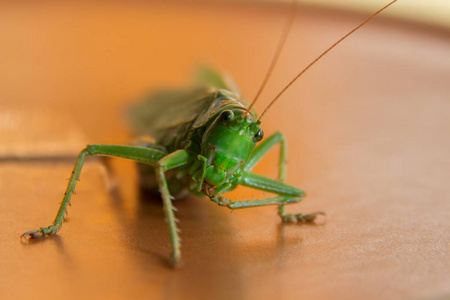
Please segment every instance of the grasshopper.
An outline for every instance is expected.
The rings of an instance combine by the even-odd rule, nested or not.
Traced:
[[[300,202],[306,194],[302,190],[285,183],[286,173],[286,140],[283,134],[278,132],[262,141],[261,117],[298,78],[330,50],[397,0],[394,0],[374,14],[326,50],[296,76],[270,103],[259,118],[252,108],[270,76],[283,47],[290,25],[281,40],[263,84],[256,97],[250,105],[241,97],[236,89],[216,72],[204,69],[203,74],[203,86],[184,90],[159,92],[151,96],[143,103],[133,108],[132,113],[135,127],[139,133],[149,135],[155,139],[155,143],[139,142],[134,145],[114,145],[92,144],[82,149],[76,160],[67,188],[53,224],[49,226],[25,232],[20,239],[39,238],[59,232],[82,169],[86,156],[106,156],[130,159],[147,166],[141,169],[144,176],[150,168],[155,175],[158,189],[161,196],[172,247],[171,260],[174,267],[179,264],[181,256],[180,231],[177,224],[172,194],[176,194],[186,189],[193,194],[205,196],[218,205],[234,210],[244,208],[271,205],[278,205],[278,215],[284,223],[311,223],[324,212],[316,212],[308,214],[294,214],[286,212],[286,205]],[[277,180],[250,172],[267,152],[277,144],[280,145]],[[235,201],[220,195],[235,188],[239,185],[268,192],[276,196],[263,199]],[[175,171],[175,175],[168,174],[170,170]]]

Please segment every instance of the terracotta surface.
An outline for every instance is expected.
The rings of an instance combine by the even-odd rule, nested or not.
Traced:
[[[291,211],[327,211],[327,223],[323,226],[282,225],[273,206],[231,212],[204,199],[193,197],[176,201],[182,234],[183,268],[175,271],[168,268],[169,240],[159,199],[139,194],[134,163],[122,160],[109,160],[112,172],[108,173],[99,159],[90,159],[86,164],[69,212],[70,218],[58,235],[23,246],[18,237],[25,231],[49,225],[54,216],[72,168],[72,157],[87,143],[126,143],[129,137],[123,116],[126,105],[155,87],[187,85],[190,72],[198,62],[208,61],[229,72],[249,98],[255,94],[268,66],[287,14],[285,6],[248,4],[200,3],[152,4],[138,1],[131,4],[71,4],[39,2],[24,6],[2,4],[0,16],[0,147],[3,158],[0,162],[0,299],[405,299],[442,299],[450,297],[449,219],[450,171],[450,34],[441,30],[400,23],[381,17],[360,31],[320,62],[276,104],[263,120],[266,136],[278,129],[286,134],[289,145],[288,182],[307,191],[305,202],[290,206]],[[325,48],[361,21],[363,16],[300,8],[294,28],[274,76],[257,108],[260,112],[282,86]],[[276,176],[275,150],[255,171],[272,177]],[[235,193],[234,197],[259,193],[243,190]]]

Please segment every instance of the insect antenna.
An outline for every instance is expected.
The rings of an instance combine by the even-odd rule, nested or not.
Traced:
[[[295,0],[293,0],[291,10],[290,8],[291,13],[290,17],[284,26],[282,35],[278,43],[277,48],[273,56],[272,61],[264,79],[255,97],[247,109],[247,113],[249,112],[256,102],[264,89],[277,63],[291,29],[295,19],[296,14],[296,10],[297,4]]]
[[[291,85],[311,67],[331,50],[345,39],[367,23],[377,15],[397,1],[398,0],[394,0],[389,3],[374,13],[359,25],[352,30],[337,41],[333,45],[328,48],[308,65],[281,90],[277,95],[269,104],[260,116],[258,122],[262,117],[269,109],[279,98]]]

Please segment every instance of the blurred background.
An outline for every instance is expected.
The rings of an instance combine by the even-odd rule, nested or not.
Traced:
[[[175,201],[183,239],[183,268],[175,272],[168,268],[169,242],[159,198],[140,194],[134,163],[124,160],[108,159],[109,171],[99,159],[87,159],[67,221],[59,235],[24,245],[19,242],[20,233],[51,224],[76,156],[86,143],[127,144],[133,137],[125,118],[127,107],[155,89],[188,86],[196,66],[205,62],[232,76],[247,98],[253,99],[263,79],[292,6],[284,1],[76,1],[2,2],[0,6],[0,253],[0,298],[131,299],[295,299],[299,297],[311,299],[445,299],[450,295],[449,258],[450,206],[448,176],[450,169],[450,104],[450,55],[449,2],[440,0],[400,0],[331,52],[280,98],[262,120],[266,137],[278,130],[287,136],[289,157],[287,182],[308,192],[304,202],[289,207],[290,212],[327,211],[326,226],[282,226],[273,206],[231,212],[199,197]],[[270,82],[255,108],[261,112],[280,89],[314,58],[388,1],[300,1],[292,31]],[[277,172],[277,153],[275,148],[254,171],[275,179]],[[255,191],[239,190],[232,197],[258,195]]]
[[[435,25],[450,28],[450,22],[449,14],[450,8],[450,3],[445,0],[430,1],[410,0],[407,4],[398,9],[392,10],[386,12],[387,15],[395,16],[396,18]],[[359,1],[351,0],[306,0],[301,3],[327,8],[336,8],[349,11],[372,12],[378,10],[383,1],[375,0]]]

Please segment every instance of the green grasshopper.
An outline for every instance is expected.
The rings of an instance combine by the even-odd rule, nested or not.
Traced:
[[[261,142],[263,135],[261,120],[251,108],[256,100],[250,106],[228,82],[212,70],[205,70],[203,83],[204,87],[199,87],[177,91],[164,91],[153,95],[144,103],[135,107],[132,112],[135,127],[139,133],[149,135],[155,138],[154,144],[141,142],[131,146],[94,144],[86,146],[77,157],[67,188],[53,224],[36,230],[25,232],[20,238],[39,238],[59,232],[86,157],[90,155],[110,156],[130,159],[150,167],[156,176],[157,185],[161,196],[172,247],[171,262],[176,266],[180,260],[180,231],[177,225],[172,194],[177,194],[186,189],[193,194],[206,196],[215,203],[233,210],[243,208],[271,205],[278,205],[278,214],[283,222],[312,223],[321,212],[306,214],[292,214],[286,212],[286,205],[300,202],[305,194],[302,190],[285,183],[286,171],[286,141],[284,135],[278,132]],[[251,171],[270,149],[280,143],[278,180],[255,174]],[[235,188],[240,185],[274,194],[274,197],[256,200],[233,201],[220,195]],[[264,114],[286,89],[312,65],[341,41],[395,1],[395,0],[374,14],[364,22],[329,48],[294,78],[269,105],[263,113]],[[258,95],[267,81],[279,55],[287,35],[288,29],[281,41],[271,67]],[[169,170],[176,170],[174,177],[170,175]],[[149,171],[141,168],[143,175]]]

